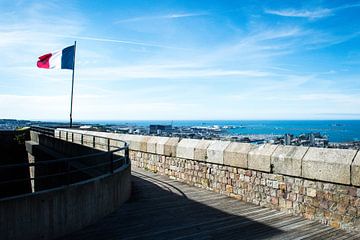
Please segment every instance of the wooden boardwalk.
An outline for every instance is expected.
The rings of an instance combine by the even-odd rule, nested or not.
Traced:
[[[132,171],[133,177],[133,194],[131,200],[115,212],[93,225],[65,237],[62,239],[167,239],[297,239],[360,239],[360,234],[351,234],[325,226],[321,224],[298,217],[291,216],[287,214],[253,205],[209,191],[184,184],[168,178],[137,169]]]

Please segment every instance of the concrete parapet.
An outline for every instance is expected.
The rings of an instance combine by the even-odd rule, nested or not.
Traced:
[[[55,129],[54,134],[55,139],[56,138],[60,138],[60,130],[59,129]]]
[[[60,139],[66,140],[64,139],[66,139],[67,131],[61,131],[60,134]]]
[[[82,136],[81,138],[82,134],[80,133],[73,133],[73,142],[76,143],[81,144],[81,140]]]
[[[342,149],[316,148],[310,147],[303,159],[302,164],[302,177],[312,179],[344,184],[350,184],[350,167],[356,153],[356,150]]]
[[[172,137],[168,139],[164,146],[164,155],[167,156],[174,156],[172,157],[176,156],[176,149],[179,142],[179,138],[177,137]]]
[[[109,146],[108,145],[108,140],[107,138],[99,137],[95,137],[95,148],[101,150],[105,150],[105,151],[107,150]]]
[[[49,190],[40,191],[35,193],[6,198],[0,200],[0,239],[4,240],[23,239],[55,239],[82,228],[95,222],[119,208],[123,203],[129,199],[131,192],[131,172],[130,165],[126,165],[112,174],[105,175],[85,181]]]
[[[224,156],[224,164],[226,165],[244,168],[248,168],[248,154],[253,147],[254,149],[254,145],[247,143],[243,143],[233,142],[225,149]]]
[[[310,147],[292,146],[287,146],[279,145],[274,152],[271,157],[271,163],[273,166],[273,172],[276,173],[288,175],[301,177],[301,168],[302,160],[306,153],[309,148]]]
[[[224,152],[231,142],[229,141],[215,141],[208,147],[207,152],[207,157],[206,162],[214,163],[219,164],[224,164]]]
[[[150,153],[156,153],[156,148],[158,137],[154,136],[155,137],[152,137],[148,140],[147,145],[147,152]]]
[[[248,155],[248,166],[250,169],[268,172],[271,172],[271,155],[273,154],[276,149],[278,145],[266,144],[262,144],[264,145],[254,145],[254,148],[252,148]]]
[[[134,135],[126,135],[125,137],[124,135],[124,140],[129,143],[129,149],[136,151],[140,151],[145,152],[147,151],[147,141],[151,138],[150,136]]]
[[[214,140],[200,140],[196,146],[194,152],[194,159],[200,161],[206,161],[207,157],[207,149],[213,142],[214,144]]]
[[[194,160],[195,148],[197,146],[200,141],[201,140],[193,139],[183,139],[178,143],[176,153],[176,157],[181,158],[189,159]]]
[[[165,145],[169,140],[171,138],[167,137],[157,137],[156,148],[156,153],[160,155],[165,155]]]
[[[356,186],[360,186],[360,152],[359,150],[351,166],[351,184],[352,184]]]
[[[164,155],[165,149],[165,144],[169,139],[169,137],[152,136],[147,142],[147,152],[152,153],[158,154],[160,155]]]

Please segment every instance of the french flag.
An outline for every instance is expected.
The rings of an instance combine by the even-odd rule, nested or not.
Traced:
[[[61,50],[53,52],[54,53],[49,53],[39,57],[39,59],[37,62],[37,67],[41,68],[52,69],[74,69],[75,48],[75,45],[64,48],[64,49]]]

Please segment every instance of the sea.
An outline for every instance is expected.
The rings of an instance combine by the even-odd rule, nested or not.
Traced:
[[[220,127],[228,126],[235,127],[226,129],[227,133],[230,135],[277,135],[292,134],[296,136],[302,134],[319,132],[322,136],[326,135],[330,142],[343,142],[360,141],[360,120],[179,120],[175,121],[167,120],[148,120],[144,121],[140,120],[134,120],[128,121],[86,121],[87,123],[92,124],[128,125],[135,126],[148,126],[151,124],[171,124],[178,127],[205,126],[212,126],[216,125]]]

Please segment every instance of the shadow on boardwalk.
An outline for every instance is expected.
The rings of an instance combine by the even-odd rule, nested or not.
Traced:
[[[67,236],[62,239],[293,239],[301,236],[306,237],[334,239],[345,234],[343,231],[335,230],[319,224],[272,210],[266,209],[202,189],[189,186],[163,177],[137,170],[132,176],[133,184],[132,197],[127,203],[115,212],[96,223],[84,229]]]

